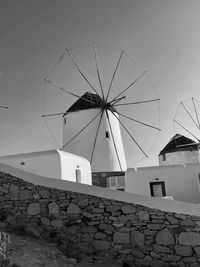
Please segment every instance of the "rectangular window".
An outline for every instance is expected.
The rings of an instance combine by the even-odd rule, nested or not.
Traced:
[[[162,155],[163,161],[166,161],[166,154],[164,154]]]
[[[150,182],[150,188],[151,196],[156,197],[165,197],[166,195],[165,183],[163,181],[161,182]]]
[[[106,138],[107,138],[111,137],[109,136],[109,132],[107,131],[105,132]]]

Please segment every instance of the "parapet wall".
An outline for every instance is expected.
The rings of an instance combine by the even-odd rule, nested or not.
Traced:
[[[57,189],[33,184],[4,173],[0,173],[0,208],[8,210],[11,215],[7,221],[13,224],[13,220],[22,222],[27,225],[33,225],[40,230],[41,236],[45,237],[48,232],[56,231],[67,238],[71,237],[77,245],[77,249],[82,253],[90,255],[101,253],[121,263],[126,262],[130,264],[125,266],[153,266],[200,266],[200,217],[189,215],[179,214],[172,212],[166,212],[156,209],[147,207],[137,204],[96,196],[89,194],[84,194],[72,191]],[[119,192],[115,192],[121,196],[127,193]],[[167,201],[172,204],[177,202]]]

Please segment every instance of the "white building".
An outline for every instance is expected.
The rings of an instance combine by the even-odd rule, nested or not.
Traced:
[[[161,166],[165,166],[175,164],[180,164],[195,163],[199,162],[199,145],[194,141],[186,137],[179,134],[176,134],[162,150],[159,154],[158,159],[159,157],[159,165]]]
[[[134,169],[135,168],[128,168],[125,175],[126,192],[134,193],[139,195],[157,197],[169,197],[175,200],[190,202],[195,203],[200,203],[200,174],[199,151],[199,145],[192,140],[185,137],[181,135],[177,134],[170,141],[162,150],[159,155],[159,166],[146,167]]]
[[[139,195],[157,197],[165,197],[167,196],[172,198],[175,200],[190,202],[195,203],[200,203],[200,184],[199,180],[200,176],[200,163],[193,163],[195,164],[178,165],[160,166],[146,167],[134,169],[132,168],[128,168],[125,175],[126,187],[125,191],[127,192],[134,193]]]
[[[31,173],[50,178],[54,178],[58,179],[65,180],[87,184],[91,185],[92,183],[91,173],[91,169],[89,161],[83,158],[63,151],[57,150],[49,150],[47,151],[43,151],[12,155],[4,156],[0,156],[0,162],[18,169]]]
[[[109,103],[105,102],[101,97],[95,94],[87,92],[72,105],[63,116],[63,150],[83,157],[89,160],[91,164],[92,171],[97,172],[125,171],[127,167],[126,164],[124,149],[122,141],[119,123],[117,119],[118,115],[115,111],[113,107],[109,107]]]

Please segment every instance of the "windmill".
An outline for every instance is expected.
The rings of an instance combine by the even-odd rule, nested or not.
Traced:
[[[180,102],[176,112],[173,120],[174,124],[174,131],[178,131],[181,132],[196,141],[185,143],[186,144],[177,144],[177,148],[180,149],[198,150],[199,150],[200,140],[200,117],[199,119],[200,113],[200,102],[196,99],[193,97],[191,98]],[[196,153],[193,157],[193,161],[195,162],[199,162],[199,153]]]
[[[101,44],[93,43],[69,49],[66,49],[44,80],[44,96],[43,113],[42,117],[53,135],[53,130],[46,121],[54,117],[61,116],[63,127],[63,143],[59,148],[68,152],[80,155],[90,160],[93,171],[121,171],[126,169],[125,151],[130,154],[134,154],[132,163],[138,159],[146,158],[160,130],[159,125],[159,106],[160,100],[157,96],[148,76],[146,71],[127,55],[124,50],[115,49]],[[58,96],[58,90],[62,95],[62,97]],[[55,108],[60,107],[59,113]]]
[[[191,98],[180,102],[176,112],[173,120],[174,124],[174,129],[176,129],[176,126],[183,132],[194,139],[199,143],[200,143],[200,117],[199,119],[200,113],[200,102],[196,99],[193,97]],[[194,146],[198,143],[194,142]]]

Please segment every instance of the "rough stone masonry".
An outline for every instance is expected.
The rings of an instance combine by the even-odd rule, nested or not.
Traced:
[[[165,212],[148,208],[143,206],[106,199],[74,192],[54,189],[41,186],[37,186],[6,174],[0,172],[0,210],[8,210],[9,215],[7,219],[7,223],[13,224],[18,221],[33,235],[37,237],[45,237],[48,232],[56,231],[67,238],[71,238],[75,243],[80,253],[92,254],[99,253],[109,256],[121,263],[125,262],[131,266],[149,266],[154,267],[159,266],[186,266],[193,267],[200,266],[200,217]]]

